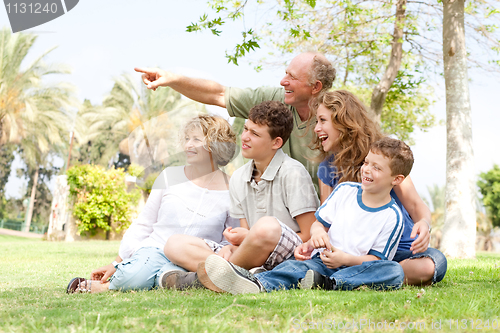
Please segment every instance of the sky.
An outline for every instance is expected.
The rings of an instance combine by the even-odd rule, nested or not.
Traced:
[[[249,60],[241,59],[239,67],[226,63],[225,50],[231,50],[240,39],[241,23],[226,27],[220,38],[208,32],[198,33],[187,33],[185,27],[207,11],[206,2],[202,0],[167,1],[155,0],[82,0],[71,11],[52,21],[24,31],[39,34],[38,39],[27,58],[27,63],[48,49],[59,46],[45,58],[48,63],[63,63],[72,67],[72,74],[59,77],[63,80],[71,82],[77,87],[77,95],[80,100],[88,99],[94,104],[100,104],[113,85],[112,79],[124,73],[130,73],[140,79],[140,74],[133,72],[133,68],[143,66],[156,67],[190,76],[214,80],[226,86],[244,87],[277,86],[284,74],[285,65],[276,66],[257,73]],[[500,107],[495,98],[500,90],[500,74],[494,75],[479,70],[469,71],[475,161],[477,174],[487,171],[500,162],[499,134],[497,128],[500,121]],[[421,196],[428,197],[427,187],[436,184],[441,186],[445,184],[446,170],[446,126],[436,126],[427,132],[414,135],[416,144],[412,148],[415,158],[415,164],[411,176]],[[446,115],[444,92],[444,79],[432,83],[438,100],[430,109],[439,119],[444,120]],[[7,197],[19,197],[23,181],[15,177],[15,170],[20,164],[15,160],[7,188]],[[0,8],[0,27],[10,27],[5,8]],[[211,106],[210,111],[228,117],[224,109]],[[256,62],[265,52],[261,51],[251,56],[251,61]]]

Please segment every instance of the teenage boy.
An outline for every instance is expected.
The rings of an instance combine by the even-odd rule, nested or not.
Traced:
[[[377,289],[400,288],[404,278],[403,268],[396,262],[391,261],[396,251],[403,230],[402,213],[390,193],[393,186],[400,184],[410,172],[413,164],[413,155],[409,147],[401,141],[389,138],[384,138],[374,143],[361,168],[362,183],[346,182],[339,185],[318,210],[316,214],[317,221],[312,225],[310,240],[298,246],[294,252],[296,260],[288,260],[269,271],[254,275],[243,269],[216,256],[209,256],[204,264],[209,278],[217,287],[234,294],[263,292],[281,289],[318,287],[331,290],[351,290],[363,285]]]
[[[293,255],[294,248],[309,240],[311,226],[315,220],[314,214],[319,203],[310,175],[302,164],[286,155],[281,148],[290,136],[293,126],[293,117],[291,112],[283,103],[276,101],[265,101],[251,109],[241,137],[242,145],[242,155],[251,161],[235,171],[230,180],[229,187],[231,201],[230,216],[240,219],[240,228],[229,228],[224,231],[224,235],[231,244],[222,248],[218,253],[219,258],[246,269],[263,266],[268,271]],[[191,286],[200,286],[200,280],[207,288],[219,290],[209,283],[205,283],[208,279],[203,265],[197,268],[197,263],[204,260],[213,253],[207,246],[194,237],[183,235],[171,237],[165,247],[165,255],[175,264],[198,273],[176,271],[166,272],[161,278],[161,286],[168,288],[173,287],[181,289]]]

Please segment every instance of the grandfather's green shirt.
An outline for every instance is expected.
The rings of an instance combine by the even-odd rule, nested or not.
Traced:
[[[289,139],[282,148],[286,154],[302,163],[311,176],[317,193],[318,193],[318,179],[317,177],[318,163],[312,161],[313,158],[319,154],[315,151],[311,150],[308,146],[312,139],[313,135],[313,128],[310,128],[308,132],[306,122],[302,122],[296,109],[292,106],[285,104],[292,111],[294,122],[293,129]],[[231,117],[237,117],[247,119],[250,109],[264,101],[274,100],[284,102],[285,95],[284,88],[266,87],[262,87],[255,89],[249,88],[241,89],[243,88],[226,87],[225,96],[226,109]]]

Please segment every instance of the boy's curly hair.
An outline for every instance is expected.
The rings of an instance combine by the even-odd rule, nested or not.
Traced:
[[[408,145],[401,140],[395,139],[389,137],[385,137],[373,143],[370,150],[374,153],[379,153],[386,157],[390,160],[389,166],[390,166],[392,176],[401,175],[407,177],[411,171],[414,161],[413,153]]]
[[[277,101],[265,101],[253,107],[249,112],[248,119],[259,125],[264,125],[268,126],[271,138],[281,137],[283,141],[283,146],[289,138],[293,128],[293,116],[291,111],[284,103]]]

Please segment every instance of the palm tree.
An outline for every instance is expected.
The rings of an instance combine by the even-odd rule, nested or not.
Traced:
[[[151,164],[160,156],[159,147],[166,145],[163,139],[170,130],[178,127],[178,122],[173,115],[182,113],[184,117],[190,117],[197,113],[206,113],[205,106],[189,100],[183,100],[180,94],[169,88],[162,88],[156,91],[148,90],[139,79],[134,79],[130,74],[124,74],[114,79],[115,83],[109,95],[105,97],[102,106],[88,106],[79,113],[78,134],[80,144],[106,137],[107,139],[105,150],[102,151],[101,164],[111,161],[119,151],[126,155],[130,155],[129,145],[137,141],[147,161],[145,167]]]
[[[49,151],[61,151],[68,131],[67,127],[70,111],[76,104],[72,94],[72,87],[65,83],[45,84],[42,80],[50,74],[62,74],[69,73],[69,69],[61,65],[47,65],[43,60],[46,55],[54,49],[49,50],[38,57],[25,69],[21,69],[21,65],[37,38],[36,35],[20,33],[12,34],[6,28],[0,31],[0,146],[9,143],[14,143],[20,146],[24,162],[35,171],[31,199],[26,227],[29,231],[39,167],[46,164]]]
[[[61,112],[60,109],[71,105],[71,88],[65,84],[47,85],[42,83],[43,78],[51,74],[62,74],[69,73],[69,69],[61,65],[54,66],[45,64],[43,58],[54,49],[51,49],[42,54],[25,69],[21,70],[21,64],[36,40],[36,35],[20,33],[12,34],[6,29],[0,30],[0,145],[10,142],[20,143],[22,139],[27,136],[27,128],[26,124],[41,120],[39,114],[50,110],[53,114],[48,115],[43,120],[54,118],[54,113]],[[42,146],[46,146],[46,142],[42,142]],[[47,124],[47,128],[54,125]],[[52,141],[52,137],[47,140]]]

